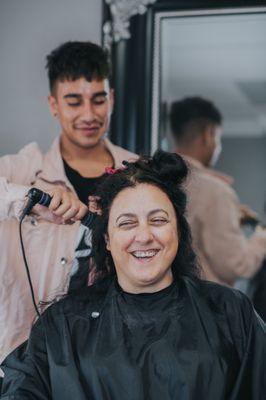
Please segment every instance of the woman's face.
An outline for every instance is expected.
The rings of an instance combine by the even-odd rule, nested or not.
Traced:
[[[171,202],[165,193],[154,185],[142,183],[133,188],[127,188],[121,191],[114,200],[110,210],[108,225],[107,244],[107,249],[110,250],[114,262],[119,284],[128,293],[156,292],[170,285],[173,279],[171,265],[176,255],[178,247],[178,239],[177,222],[174,208]]]

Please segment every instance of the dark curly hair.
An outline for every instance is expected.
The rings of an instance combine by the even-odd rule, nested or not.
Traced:
[[[139,184],[144,183],[150,184],[155,186],[162,190],[168,197],[173,205],[176,215],[179,234],[179,244],[178,251],[172,266],[173,275],[175,279],[181,276],[198,276],[198,268],[195,254],[192,248],[191,232],[185,216],[186,206],[186,195],[182,189],[182,185],[188,173],[188,167],[182,158],[178,154],[165,152],[161,150],[157,150],[153,157],[144,156],[133,162],[128,162],[124,161],[125,168],[112,175],[106,175],[102,184],[98,187],[96,195],[99,196],[98,205],[103,212],[96,220],[92,230],[92,245],[96,267],[96,272],[98,276],[103,276],[115,274],[115,266],[110,252],[106,249],[105,238],[107,231],[110,209],[114,200],[118,193],[127,188],[131,187],[135,187]]]
[[[108,58],[108,53],[102,48],[96,44],[89,42],[70,41],[61,45],[55,49],[46,57],[47,61],[46,67],[48,71],[49,85],[51,94],[54,90],[57,82],[67,80],[73,81],[83,77],[88,81],[110,79],[111,70]]]

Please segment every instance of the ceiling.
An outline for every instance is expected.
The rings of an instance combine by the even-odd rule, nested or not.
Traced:
[[[194,16],[163,18],[161,28],[161,85],[162,101],[168,103],[186,96],[200,95],[214,101],[224,116],[224,134],[228,136],[257,137],[266,135],[266,12],[261,14],[224,15]]]

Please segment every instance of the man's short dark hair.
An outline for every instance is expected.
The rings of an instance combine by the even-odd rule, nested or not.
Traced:
[[[208,100],[204,99],[200,97],[188,97],[178,101],[173,102],[171,106],[170,117],[170,122],[171,128],[173,135],[177,142],[185,140],[189,140],[202,132],[209,124],[221,126],[222,122],[222,116],[220,112],[212,102]]]
[[[99,46],[93,43],[89,42],[70,41],[61,45],[55,49],[46,57],[47,61],[46,67],[48,71],[49,85],[51,93],[53,92],[58,81],[62,82],[65,80],[73,81],[83,77],[88,81],[110,79],[110,66],[107,52]]]

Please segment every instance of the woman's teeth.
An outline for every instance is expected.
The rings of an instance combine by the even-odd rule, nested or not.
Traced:
[[[149,258],[155,256],[157,254],[158,250],[148,250],[146,251],[136,251],[132,252],[132,255],[137,258]]]

